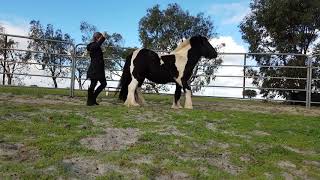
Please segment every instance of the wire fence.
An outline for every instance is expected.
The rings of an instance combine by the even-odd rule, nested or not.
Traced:
[[[303,100],[277,99],[271,99],[275,101],[285,101],[290,102],[305,103],[308,109],[313,104],[318,104],[318,101],[312,101],[312,97],[319,92],[312,88],[312,84],[320,80],[318,77],[313,77],[313,72],[320,70],[319,66],[314,65],[313,60],[320,55],[311,55],[288,53],[219,53],[219,57],[223,59],[226,57],[230,58],[234,56],[236,60],[228,64],[224,64],[214,65],[215,68],[226,70],[226,72],[231,72],[226,69],[231,68],[238,68],[239,74],[213,74],[214,79],[226,79],[231,83],[224,85],[225,80],[221,80],[222,85],[216,84],[191,84],[192,87],[200,86],[206,90],[210,88],[219,89],[238,89],[241,93],[243,97],[232,97],[244,99],[247,98],[243,92],[246,90],[256,90],[293,91],[305,93]],[[33,77],[52,78],[57,87],[58,79],[67,79],[69,83],[68,87],[70,96],[74,97],[75,93],[75,89],[82,89],[86,81],[86,73],[89,63],[89,59],[83,50],[86,44],[77,44],[67,41],[60,41],[49,39],[44,39],[25,36],[6,34],[0,34],[4,42],[2,47],[0,47],[0,54],[4,57],[0,59],[2,79],[2,86],[6,85],[5,78],[9,82],[8,80],[18,76],[29,77]],[[26,48],[25,49],[8,47],[8,38],[18,38],[56,43],[66,44],[70,47],[66,53],[56,53],[49,50],[43,51]],[[250,62],[253,56],[280,56],[305,57],[307,63],[304,65],[260,65]],[[121,75],[121,69],[124,63],[122,57],[107,57],[106,62],[112,63],[111,67],[106,69],[107,80],[108,84],[108,90],[115,90]],[[266,68],[275,68],[295,71],[299,69],[305,70],[305,74],[300,77],[268,76],[248,75],[247,70],[255,68],[257,69]],[[252,86],[252,79],[267,79],[290,80],[297,80],[305,82],[305,86],[302,88],[300,86],[289,88]],[[21,54],[16,55],[19,60],[14,60],[13,52],[21,52],[29,55],[27,59],[20,58]],[[25,66],[25,70],[21,70],[14,71],[12,67],[18,68],[21,65]],[[195,77],[202,77],[206,78],[208,75],[195,75]],[[30,70],[30,66],[36,66],[37,70]],[[209,91],[203,96],[212,96]],[[52,61],[52,59],[63,59],[63,61]],[[36,72],[44,72],[45,69],[45,74],[34,73]],[[35,58],[35,56],[41,57],[40,60]],[[167,53],[164,51],[157,51],[163,53]],[[199,65],[199,67],[203,66],[206,67],[206,65]],[[237,82],[232,85],[232,81]],[[131,48],[123,48],[126,49],[133,49]],[[10,52],[12,57],[9,56]],[[78,87],[76,88],[76,82]]]

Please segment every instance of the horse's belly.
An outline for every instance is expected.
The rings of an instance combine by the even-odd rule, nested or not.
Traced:
[[[171,82],[175,81],[174,80],[172,76],[171,77],[170,73],[166,72],[153,72],[149,74],[146,78],[151,81],[155,83],[161,84],[165,84]]]

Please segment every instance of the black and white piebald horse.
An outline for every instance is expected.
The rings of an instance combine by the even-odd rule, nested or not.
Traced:
[[[185,108],[192,109],[191,89],[188,81],[191,77],[194,68],[201,57],[212,59],[217,57],[217,53],[216,51],[209,42],[207,38],[202,36],[194,36],[184,41],[173,51],[167,55],[159,55],[155,52],[148,49],[137,49],[127,57],[120,82],[121,91],[120,89],[119,99],[123,100],[127,106],[138,106],[145,103],[140,91],[142,85],[145,79],[147,79],[155,83],[164,84],[171,82],[176,82],[176,88],[172,108],[183,108],[180,104],[181,90],[183,89],[185,93]]]

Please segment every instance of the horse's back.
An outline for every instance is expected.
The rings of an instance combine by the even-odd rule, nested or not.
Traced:
[[[165,66],[161,64],[161,60],[158,54],[155,52],[149,49],[140,49],[138,53],[137,51],[137,55],[133,60],[134,67],[133,71],[133,75],[138,78],[144,77],[156,83],[164,84],[173,81],[172,73],[168,71],[170,69],[168,68],[164,68]],[[174,66],[174,62],[173,61],[169,63]]]

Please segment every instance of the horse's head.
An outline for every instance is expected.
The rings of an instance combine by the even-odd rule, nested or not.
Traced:
[[[201,56],[210,59],[216,58],[217,56],[218,55],[216,50],[212,46],[209,42],[207,38],[200,35],[196,36],[194,36],[190,38],[190,43],[192,48],[196,48],[195,49],[199,54]]]

